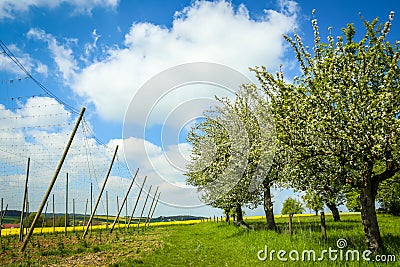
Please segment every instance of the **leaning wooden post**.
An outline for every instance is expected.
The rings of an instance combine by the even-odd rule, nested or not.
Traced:
[[[85,113],[85,108],[83,107],[77,120],[75,125],[68,142],[65,148],[62,156],[55,173],[46,192],[41,204],[32,223],[32,225],[28,233],[20,250],[22,252],[24,251],[26,247],[30,237],[34,231],[35,225],[40,217],[41,214],[44,207],[45,206],[49,196],[56,181],[59,173],[61,169],[73,140],[80,123],[83,117],[84,111]]]
[[[68,220],[68,173],[66,173],[66,196],[65,213],[65,234],[67,234]]]
[[[129,219],[128,226],[128,230],[131,223],[133,216],[139,201],[140,197],[141,194],[144,187],[145,181],[146,183],[147,176],[145,176],[137,198],[133,209],[131,215]]]
[[[23,233],[24,229],[23,220],[25,207],[27,196],[27,191],[29,174],[30,162],[30,158],[28,157],[27,169],[26,176],[25,184],[23,201],[22,205],[20,221],[20,227],[19,238],[19,242],[22,242],[23,240]]]
[[[145,202],[142,209],[137,225],[137,227],[139,227],[141,219],[145,209],[149,195],[151,191],[152,187],[152,186],[151,184],[148,192],[148,193],[146,197]]]
[[[108,179],[112,169],[113,164],[117,154],[118,149],[118,145],[117,145],[114,152],[113,157],[108,170],[104,181],[101,189],[97,200],[93,211],[92,212],[87,225],[86,229],[83,234],[83,239],[87,233],[89,226],[90,225],[91,225],[93,217],[96,211],[100,201],[101,197],[106,185]],[[108,195],[106,191],[107,211],[107,226],[108,224]]]
[[[327,239],[326,231],[325,216],[324,212],[323,211],[320,213],[321,217],[321,226],[322,238],[325,243]]]
[[[159,192],[156,203],[155,204],[153,210],[151,214],[150,219],[148,223],[148,227],[149,226],[152,219],[157,205],[160,197],[161,192]]]
[[[292,221],[293,214],[291,213],[289,213],[289,230],[290,236],[291,238],[293,234]]]
[[[111,234],[114,228],[116,223],[119,218],[121,212],[127,199],[134,182],[137,176],[139,169],[140,168],[138,168],[131,182],[127,192],[120,207],[117,215],[109,231],[110,235]]]
[[[148,214],[145,221],[144,225],[146,228],[146,225],[150,217],[154,203],[156,199],[159,187],[158,185],[156,189],[156,190],[149,209]]]

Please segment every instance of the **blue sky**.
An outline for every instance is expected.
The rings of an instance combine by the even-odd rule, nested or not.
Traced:
[[[283,0],[251,1],[145,1],[109,0],[91,1],[77,0],[71,1],[35,0],[17,1],[5,0],[0,2],[0,38],[33,76],[66,103],[78,110],[83,106],[87,107],[86,119],[97,137],[112,148],[117,144],[132,145],[126,158],[143,169],[143,175],[168,175],[168,182],[183,183],[181,172],[168,165],[162,158],[166,155],[182,163],[189,150],[185,140],[186,128],[182,125],[162,125],[165,114],[177,107],[177,102],[207,96],[199,91],[207,91],[209,96],[220,91],[195,88],[186,89],[187,99],[181,100],[176,96],[165,98],[153,115],[155,121],[145,127],[146,133],[145,141],[139,130],[133,133],[125,143],[122,139],[125,112],[131,100],[145,82],[161,71],[180,64],[199,61],[212,62],[232,67],[254,80],[247,68],[257,65],[265,65],[272,72],[282,63],[289,78],[299,73],[292,53],[282,38],[282,34],[293,34],[294,30],[302,36],[305,44],[312,45],[311,12],[315,8],[322,36],[326,35],[328,26],[332,26],[335,37],[348,22],[354,22],[357,28],[361,28],[360,13],[368,20],[378,17],[385,21],[392,10],[396,14],[390,38],[394,40],[399,39],[400,27],[397,16],[399,9],[395,1],[384,0],[376,1],[288,1]],[[8,99],[12,97],[36,95],[41,93],[40,89],[32,83],[16,82],[26,77],[11,66],[2,53],[0,69],[3,90],[0,91],[1,104],[8,110],[14,105],[25,105],[29,98],[21,99],[18,104]],[[165,201],[177,206],[189,206],[195,203],[185,203],[184,197],[190,197],[190,193],[165,187],[163,195]],[[281,201],[291,193],[276,191],[276,213],[280,211]],[[177,137],[165,145],[160,140],[162,130]],[[159,213],[188,213],[186,209],[180,210],[166,205]],[[206,214],[214,211],[204,208],[188,212],[195,214]],[[262,213],[262,208],[247,213]],[[182,193],[181,200],[175,197]],[[161,169],[155,171],[154,164]],[[10,85],[9,80],[17,81]]]

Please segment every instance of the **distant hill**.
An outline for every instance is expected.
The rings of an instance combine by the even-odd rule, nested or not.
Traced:
[[[176,216],[162,216],[155,218],[154,218],[150,221],[154,222],[158,222],[175,221],[179,221],[194,220],[198,220],[206,218],[204,217],[199,216],[183,215],[178,215]]]

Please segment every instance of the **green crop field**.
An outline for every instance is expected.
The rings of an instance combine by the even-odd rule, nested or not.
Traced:
[[[400,266],[400,218],[387,215],[378,215],[382,235],[385,245],[385,251],[380,252],[380,258],[390,262],[380,263],[375,262],[376,255],[367,255],[369,262],[362,258],[362,254],[366,249],[360,215],[348,215],[342,214],[342,222],[333,222],[331,217],[327,215],[327,242],[323,241],[321,237],[319,218],[314,216],[293,218],[293,237],[288,233],[288,218],[276,218],[278,228],[277,232],[265,230],[265,223],[261,218],[247,219],[251,229],[237,227],[232,224],[210,222],[176,225],[161,225],[137,229],[116,229],[112,235],[101,229],[96,229],[84,239],[80,238],[83,232],[34,235],[24,253],[17,252],[20,246],[17,235],[2,236],[0,262],[2,266],[44,266],[48,265],[67,266],[301,266]],[[346,261],[346,251],[359,251],[359,260],[353,259],[349,253]],[[346,239],[347,246],[338,249],[337,239]],[[311,250],[315,251],[315,259],[307,252],[302,261],[302,252]],[[277,257],[280,250],[287,253],[281,256],[282,261]],[[323,251],[327,250],[322,260],[318,261]],[[298,254],[298,261],[290,258],[296,259],[296,254],[296,250]],[[329,258],[329,249],[332,253]]]

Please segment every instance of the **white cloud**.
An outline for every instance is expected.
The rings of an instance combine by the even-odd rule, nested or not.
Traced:
[[[78,69],[77,63],[73,55],[73,51],[66,45],[61,45],[51,34],[47,34],[44,30],[33,28],[28,31],[27,36],[28,38],[32,38],[46,42],[51,53],[58,67],[60,72],[63,76],[64,80],[68,83],[74,77],[75,73]],[[76,40],[71,40],[74,42]]]
[[[167,68],[179,64],[198,61],[224,64],[247,74],[249,66],[266,65],[270,70],[277,69],[285,51],[285,46],[282,35],[289,32],[295,28],[297,16],[297,7],[293,1],[282,1],[282,11],[266,10],[263,17],[256,20],[249,17],[249,13],[245,6],[241,5],[236,10],[230,3],[223,1],[214,2],[202,1],[196,1],[190,6],[175,14],[171,29],[149,23],[134,23],[125,37],[124,43],[108,50],[109,56],[104,60],[92,63],[78,73],[72,87],[74,91],[95,104],[98,112],[103,118],[111,120],[121,120],[130,100],[143,83],[154,75]]]
[[[31,165],[29,179],[29,195],[31,210],[37,209],[55,171],[75,123],[76,115],[72,115],[65,107],[52,98],[46,97],[31,97],[24,101],[14,103],[13,109],[9,109],[5,106],[0,104],[0,191],[10,209],[19,209],[21,204],[27,158],[31,157]],[[101,145],[88,135],[86,126],[81,123],[52,192],[55,194],[57,203],[65,203],[65,173],[69,172],[70,182],[70,200],[75,199],[77,208],[80,212],[84,212],[84,203],[89,194],[90,182],[95,184],[95,194],[98,195],[97,181],[103,181],[112,157],[112,149]],[[118,177],[121,183],[119,195],[122,195],[125,190],[123,177],[131,177],[121,161],[117,160],[112,171],[112,177]],[[59,211],[64,209],[64,205],[56,206]]]
[[[24,53],[14,44],[10,44],[6,46],[15,57],[24,67],[29,73],[33,70],[47,77],[47,66],[44,64],[34,59],[28,54]],[[10,73],[18,75],[18,76],[14,78],[22,78],[27,76],[5,53],[0,53],[0,71],[4,71]]]
[[[68,4],[75,8],[73,12],[83,14],[91,14],[92,9],[96,7],[100,7],[114,9],[118,6],[119,0],[17,0],[19,1],[11,0],[2,0],[0,3],[0,19],[4,18],[15,19],[19,13],[23,12],[27,12],[30,8],[34,7],[39,8],[41,7],[54,8],[58,7],[63,4]]]

